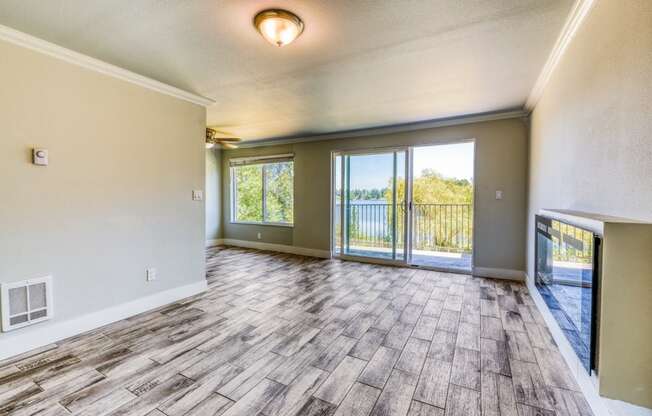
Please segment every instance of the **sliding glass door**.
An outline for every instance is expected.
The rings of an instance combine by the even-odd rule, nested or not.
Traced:
[[[414,147],[410,149],[410,174],[411,213],[410,264],[433,269],[468,272],[472,270],[473,246],[474,155],[475,145],[471,140],[462,142]]]
[[[457,143],[333,153],[333,220],[333,255],[344,258],[367,259],[398,264],[406,264],[438,270],[467,272],[472,270],[473,249],[474,151],[474,141],[461,141]]]
[[[407,149],[387,149],[379,151],[351,152],[335,153],[333,160],[333,245],[334,253],[342,257],[367,258],[393,263],[405,263],[407,255],[406,240],[407,232],[406,201]]]

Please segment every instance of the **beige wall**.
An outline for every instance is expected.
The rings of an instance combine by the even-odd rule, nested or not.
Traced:
[[[205,109],[5,42],[0,42],[0,227],[0,282],[9,282],[52,274],[54,281],[54,321],[0,335],[0,339],[46,330],[49,325],[169,289],[199,282],[204,278],[204,203],[191,200],[191,190],[204,188],[204,145]],[[31,165],[31,149],[34,145],[49,149],[50,163],[47,167]],[[157,267],[159,280],[147,283],[145,276],[146,267]]]
[[[444,143],[474,138],[476,142],[476,266],[524,271],[525,252],[524,247],[526,196],[527,126],[522,119],[512,119],[366,137],[341,139],[225,151],[223,159],[223,194],[224,238],[257,241],[256,233],[262,233],[262,242],[292,245],[305,248],[329,250],[330,242],[330,193],[331,151],[342,150],[407,145]],[[230,207],[228,158],[265,154],[274,154],[295,152],[295,228],[230,224]],[[496,189],[504,190],[504,200],[495,200]]]
[[[622,400],[652,409],[652,325],[650,319],[652,311],[652,225],[606,223],[604,231],[603,261],[600,303],[600,328],[598,364],[600,394],[610,398]]]
[[[616,1],[598,0],[562,58],[532,116],[530,152],[528,228],[528,275],[533,276],[533,218],[540,208],[570,209],[628,218],[652,221],[652,2],[646,0]],[[631,395],[627,398],[611,393],[610,388],[602,388],[601,393],[609,397],[636,402],[636,395],[631,387]]]

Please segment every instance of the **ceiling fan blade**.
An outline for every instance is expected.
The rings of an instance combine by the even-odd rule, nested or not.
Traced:
[[[238,142],[242,141],[242,139],[237,137],[219,137],[214,139],[217,141],[222,142]]]
[[[237,149],[238,147],[237,145],[227,142],[224,142],[220,143],[223,148],[228,149]]]

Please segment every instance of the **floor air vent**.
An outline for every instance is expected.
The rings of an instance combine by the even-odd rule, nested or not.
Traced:
[[[1,295],[0,299],[2,314],[2,331],[5,332],[40,322],[52,318],[52,279],[50,275],[42,278],[31,279],[19,282],[5,283],[1,284]]]

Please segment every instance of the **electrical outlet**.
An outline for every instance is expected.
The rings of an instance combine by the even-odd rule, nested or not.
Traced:
[[[503,198],[503,191],[501,190],[496,190],[495,193],[495,199],[498,200],[502,200]]]
[[[259,233],[257,233],[257,238],[258,240],[262,239],[262,235],[259,231]]]
[[[157,273],[156,268],[147,268],[146,271],[146,280],[148,281],[152,281],[156,280],[157,276]]]
[[[193,190],[192,193],[192,200],[197,201],[202,201],[203,199],[203,191],[201,190]]]

